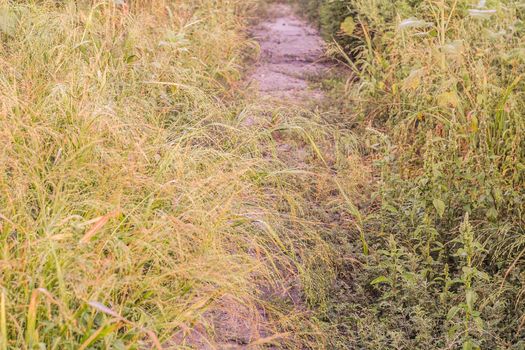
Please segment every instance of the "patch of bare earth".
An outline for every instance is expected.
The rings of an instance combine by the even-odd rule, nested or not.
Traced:
[[[261,97],[271,97],[288,101],[285,102],[301,102],[306,99],[322,99],[322,92],[309,87],[309,78],[319,75],[328,67],[323,63],[324,43],[317,30],[304,20],[296,15],[290,5],[284,4],[274,4],[270,6],[268,19],[260,23],[252,29],[252,35],[258,40],[261,50],[260,58],[252,72],[248,80],[251,85],[255,85],[258,89]]]

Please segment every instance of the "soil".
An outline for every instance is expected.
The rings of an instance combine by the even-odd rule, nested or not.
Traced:
[[[323,73],[327,66],[323,61],[324,48],[324,42],[316,29],[303,19],[297,16],[290,5],[284,4],[272,4],[268,10],[268,18],[252,29],[252,35],[259,43],[261,51],[260,58],[248,80],[251,85],[255,85],[262,98],[266,96],[285,100],[322,99],[322,92],[309,87],[309,79]]]

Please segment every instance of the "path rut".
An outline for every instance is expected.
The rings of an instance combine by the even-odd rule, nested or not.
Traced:
[[[248,80],[251,85],[255,85],[262,97],[270,97],[290,101],[300,101],[306,99],[322,99],[322,92],[316,89],[310,88],[309,79],[319,75],[328,67],[323,61],[324,43],[317,30],[304,20],[296,15],[289,4],[271,4],[268,10],[268,19],[260,23],[252,30],[252,34],[259,43],[261,50],[260,58]]]

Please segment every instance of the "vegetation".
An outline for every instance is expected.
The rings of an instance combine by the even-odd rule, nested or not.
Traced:
[[[0,8],[0,228],[0,349],[58,349],[225,348],[230,341],[256,349],[274,344],[282,348],[323,348],[326,337],[309,308],[326,309],[327,289],[334,277],[335,256],[327,238],[333,235],[329,219],[356,193],[356,179],[365,173],[351,155],[355,153],[355,139],[328,126],[322,115],[291,108],[270,110],[240,96],[239,85],[243,60],[255,53],[255,45],[243,32],[256,3],[244,0],[116,1],[42,1],[2,1]],[[286,159],[278,146],[284,143],[302,150],[301,162]]]
[[[465,349],[522,349],[525,345],[525,186],[525,81],[525,6],[520,0],[491,0],[475,2],[468,0],[337,0],[333,1],[303,1],[313,17],[320,18],[320,25],[336,39],[333,52],[353,70],[354,84],[340,84],[333,95],[341,109],[361,131],[367,155],[373,164],[378,180],[365,223],[370,254],[361,256],[363,268],[350,274],[352,279],[339,290],[339,301],[347,304],[331,310],[347,340],[339,344],[342,348]],[[341,44],[349,34],[353,43],[350,48]],[[345,16],[352,16],[345,26]]]
[[[521,349],[525,348],[525,6],[518,0],[297,0],[309,17],[317,21],[335,57],[349,67],[348,79],[326,78],[329,109],[313,112],[296,107],[262,104],[240,88],[244,62],[257,54],[257,45],[245,35],[249,18],[257,14],[258,0],[0,1],[0,328],[0,349],[182,349],[227,348],[232,344],[257,349]],[[285,149],[300,150],[291,157]]]

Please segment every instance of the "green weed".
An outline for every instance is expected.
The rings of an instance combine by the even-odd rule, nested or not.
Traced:
[[[338,302],[345,302],[349,315],[341,316],[343,326],[354,330],[346,333],[350,348],[464,348],[519,349],[524,345],[523,321],[524,205],[525,124],[524,65],[522,48],[525,44],[525,27],[522,2],[513,0],[474,1],[460,0],[344,0],[333,16],[334,28],[343,23],[349,9],[356,27],[351,36],[353,42],[350,48],[337,39],[333,44],[334,57],[346,63],[353,75],[333,89],[332,100],[363,136],[364,152],[373,162],[377,181],[377,190],[370,198],[373,204],[366,209],[372,213],[365,218],[371,257],[362,257],[364,268],[352,275],[359,285],[345,297],[339,297]],[[316,10],[333,2],[319,0]],[[362,340],[363,332],[371,335]]]

